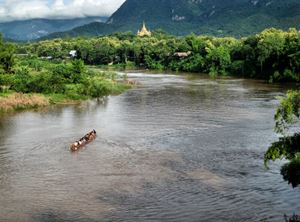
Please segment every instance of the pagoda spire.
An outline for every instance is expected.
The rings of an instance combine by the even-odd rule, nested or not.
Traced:
[[[138,31],[137,35],[140,37],[149,36],[147,37],[151,36],[152,33],[148,30],[147,31],[146,25],[144,20],[143,23],[141,30]]]

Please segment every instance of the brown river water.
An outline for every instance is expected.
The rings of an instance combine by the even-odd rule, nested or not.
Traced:
[[[300,214],[300,189],[292,189],[280,176],[280,162],[271,163],[271,170],[264,169],[263,156],[269,144],[278,138],[273,131],[274,124],[273,117],[277,103],[276,96],[283,95],[285,89],[278,85],[269,85],[259,81],[239,79],[224,79],[212,80],[205,77],[191,78],[185,76],[154,74],[128,73],[129,78],[141,82],[140,86],[121,95],[110,97],[104,100],[84,102],[80,105],[68,106],[55,106],[38,111],[29,111],[7,116],[0,117],[0,221],[25,222],[92,221],[168,221],[172,222],[221,221],[284,221],[284,215]],[[99,135],[96,140],[77,153],[69,153],[69,144],[94,128]]]

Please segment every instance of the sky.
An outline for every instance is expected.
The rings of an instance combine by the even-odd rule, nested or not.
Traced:
[[[0,0],[0,22],[4,22],[18,20],[23,20],[35,18],[53,18],[57,19],[62,18],[73,18],[91,16],[110,16],[113,12],[117,10],[125,0]]]

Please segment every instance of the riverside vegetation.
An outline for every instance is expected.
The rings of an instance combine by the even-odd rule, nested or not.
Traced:
[[[263,79],[267,80],[271,82],[278,81],[300,81],[300,32],[295,29],[290,29],[286,31],[270,28],[256,35],[239,39],[228,37],[220,38],[208,36],[197,36],[192,34],[185,37],[177,37],[169,35],[161,31],[155,31],[151,37],[140,38],[130,33],[116,33],[109,36],[103,36],[92,38],[57,39],[37,42],[29,44],[17,45],[17,53],[25,53],[34,54],[40,57],[50,56],[54,59],[61,60],[72,50],[77,50],[77,59],[83,60],[85,64],[94,65],[104,65],[113,64],[121,66],[132,66],[150,69],[168,70],[201,73],[208,73],[214,77],[220,75],[235,75],[241,77]]]
[[[5,43],[1,40],[0,45],[0,60],[1,64],[0,75],[0,112],[16,111],[24,109],[33,108],[50,104],[65,103],[74,103],[75,101],[92,98],[96,98],[107,95],[120,93],[131,86],[121,81],[116,81],[117,75],[111,72],[104,72],[89,68],[85,66],[83,61],[76,59],[62,62],[42,60],[33,55],[29,56],[16,56],[15,51],[16,45]]]

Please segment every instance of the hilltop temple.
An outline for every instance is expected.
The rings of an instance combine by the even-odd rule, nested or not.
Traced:
[[[143,26],[142,26],[141,30],[138,30],[137,36],[141,37],[145,37],[146,36],[150,37],[152,33],[148,30],[147,29],[145,23],[146,22],[143,22]]]

